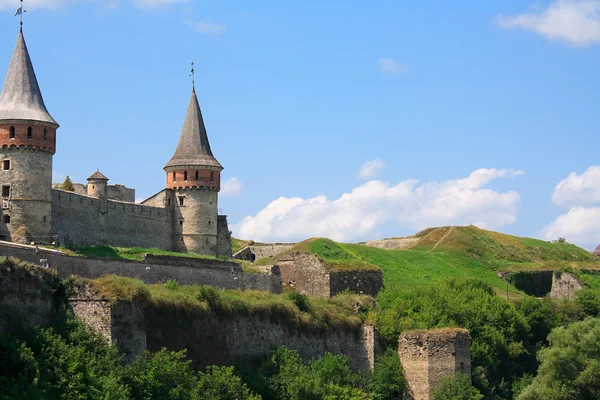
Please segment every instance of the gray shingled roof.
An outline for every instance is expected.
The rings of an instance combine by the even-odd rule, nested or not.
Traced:
[[[165,167],[194,166],[202,166],[215,167],[223,169],[221,165],[214,157],[212,153],[195,90],[193,90],[186,116],[175,153]]]
[[[58,126],[57,122],[55,121],[46,109],[24,38],[22,31],[20,30],[14,52],[6,77],[3,89],[0,95],[0,120],[26,120],[46,122]]]
[[[93,173],[90,177],[87,178],[87,180],[104,180],[108,181],[110,179],[103,174],[97,170],[97,171]]]

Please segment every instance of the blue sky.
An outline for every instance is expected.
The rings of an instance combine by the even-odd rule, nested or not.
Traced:
[[[114,182],[134,187],[141,199],[161,190],[166,183],[163,168],[175,149],[190,94],[189,62],[195,61],[197,90],[213,151],[225,168],[222,176],[227,188],[219,200],[236,235],[258,240],[289,241],[320,235],[350,241],[411,234],[429,225],[472,224],[514,234],[552,239],[562,236],[589,249],[600,243],[600,166],[598,124],[600,0],[518,1],[380,1],[368,6],[358,1],[321,2],[140,0],[134,1],[26,0],[25,35],[48,109],[60,125],[53,171],[58,181],[68,174],[80,182],[98,168]],[[0,0],[0,75],[5,74],[17,36],[19,19],[13,15],[19,1]]]

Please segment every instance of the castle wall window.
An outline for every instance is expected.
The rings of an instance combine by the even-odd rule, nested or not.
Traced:
[[[15,127],[13,126],[12,125],[9,129],[9,137],[10,139],[14,139],[15,137]]]
[[[187,181],[188,179],[188,175],[187,171],[184,171],[184,181]]]
[[[2,197],[10,197],[10,185],[3,185],[2,188]]]
[[[10,160],[3,160],[3,170],[8,171],[6,170],[10,170]]]
[[[43,135],[43,140],[46,141],[47,141],[47,128],[44,128]]]
[[[32,135],[33,131],[31,126],[29,126],[27,130],[27,139],[32,139]]]
[[[209,227],[211,225],[211,221],[209,219],[208,223]]]
[[[195,180],[198,181],[199,179],[199,171],[195,171]]]
[[[3,215],[3,223],[8,224],[10,224],[10,216],[8,215]]]
[[[184,197],[179,197],[179,205],[182,206],[184,205]]]
[[[214,173],[215,172],[211,171],[210,181],[213,182],[214,180]]]
[[[176,180],[176,173],[175,170],[172,174],[172,179],[174,183]]]

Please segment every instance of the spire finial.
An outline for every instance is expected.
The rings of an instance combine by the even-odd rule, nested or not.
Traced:
[[[16,11],[15,16],[20,16],[20,29],[22,32],[23,20],[23,13],[27,12],[26,11],[23,7],[23,0],[20,0],[21,5]]]
[[[189,76],[193,77],[192,78],[192,83],[193,91],[195,91],[195,77],[194,62],[191,62],[191,72]]]

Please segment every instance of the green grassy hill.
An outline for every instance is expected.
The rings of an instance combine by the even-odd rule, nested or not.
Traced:
[[[399,290],[431,285],[445,278],[476,278],[489,284],[499,292],[504,292],[506,288],[504,280],[497,275],[498,271],[540,270],[573,268],[583,270],[600,268],[600,259],[587,251],[569,243],[552,243],[530,238],[524,238],[480,229],[473,226],[466,227],[447,227],[431,228],[418,233],[420,240],[415,246],[407,250],[388,250],[371,247],[361,244],[344,244],[321,238],[307,240],[298,244],[293,250],[313,253],[332,265],[354,265],[377,266],[382,269],[386,287],[393,290]],[[519,293],[512,286],[510,292]]]

